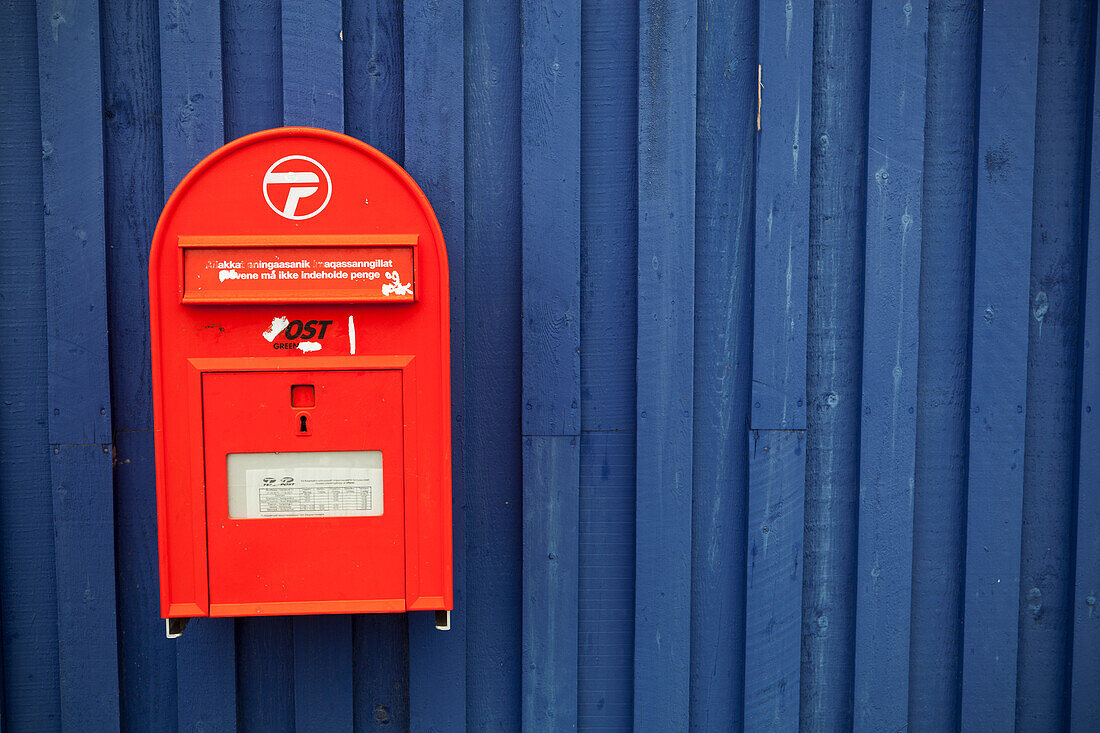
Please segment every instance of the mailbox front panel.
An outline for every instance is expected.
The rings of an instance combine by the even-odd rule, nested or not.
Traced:
[[[202,375],[210,603],[210,615],[309,612],[318,598],[348,602],[348,608],[401,611],[405,609],[402,412],[401,370],[347,371],[211,372]],[[331,598],[334,587],[341,597]]]

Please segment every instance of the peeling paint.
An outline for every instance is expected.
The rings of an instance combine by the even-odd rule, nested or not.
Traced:
[[[265,339],[269,342],[273,342],[277,335],[289,326],[290,322],[289,319],[284,316],[280,316],[272,319],[271,323],[267,331],[262,334]]]

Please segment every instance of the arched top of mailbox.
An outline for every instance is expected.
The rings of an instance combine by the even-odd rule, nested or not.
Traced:
[[[442,233],[429,201],[411,176],[394,161],[370,145],[340,133],[308,127],[284,127],[253,133],[226,144],[203,159],[182,180],[165,205],[154,235],[150,263],[152,271],[160,267],[164,251],[187,245],[188,238],[268,236],[273,238],[344,237],[353,235],[371,237],[415,237],[422,256],[432,251],[440,269],[440,287],[447,287],[447,259]]]

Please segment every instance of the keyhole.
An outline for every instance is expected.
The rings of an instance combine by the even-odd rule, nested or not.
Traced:
[[[303,415],[299,417],[300,423],[300,432],[304,433],[308,432],[307,421],[307,416]]]

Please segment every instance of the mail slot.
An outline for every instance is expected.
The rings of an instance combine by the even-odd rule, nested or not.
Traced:
[[[448,273],[443,237],[428,200],[408,174],[382,153],[348,136],[310,128],[280,128],[243,137],[213,152],[191,171],[168,200],[153,236],[149,272],[161,612],[178,631],[190,617],[451,610],[452,602]]]

